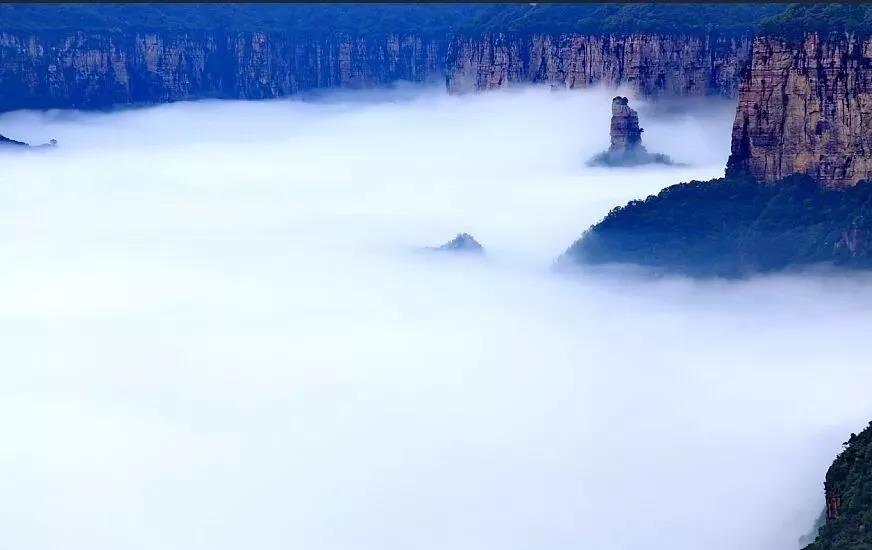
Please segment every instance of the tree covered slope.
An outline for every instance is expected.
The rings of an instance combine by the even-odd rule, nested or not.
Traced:
[[[837,457],[826,474],[826,483],[830,490],[832,497],[831,503],[834,513],[820,529],[816,540],[804,550],[872,550],[872,422],[860,434],[852,434],[845,444],[845,449]]]
[[[614,209],[599,223],[593,226],[565,252],[560,261],[584,264],[629,263],[692,276],[742,277],[755,273],[771,272],[822,263],[845,267],[872,267],[872,183],[864,182],[845,190],[833,190],[821,187],[805,176],[792,176],[771,186],[743,178],[721,179],[705,182],[695,181],[668,187],[658,194]]]

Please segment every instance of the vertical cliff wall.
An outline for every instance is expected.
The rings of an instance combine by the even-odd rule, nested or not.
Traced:
[[[402,35],[356,37],[345,35],[310,37],[274,32],[117,32],[54,32],[28,33],[0,32],[0,111],[22,108],[99,108],[119,104],[152,103],[209,97],[251,99],[272,98],[322,88],[359,88],[381,86],[398,80],[444,82],[450,92],[485,90],[523,83],[544,83],[562,87],[577,88],[600,84],[611,86],[625,85],[640,95],[672,97],[737,94],[740,73],[750,54],[751,39],[636,34],[628,36],[539,35],[489,35],[475,38]]]
[[[732,150],[728,165],[728,174],[748,173],[760,181],[772,182],[794,173],[807,174],[825,186],[844,187],[872,177],[872,39],[859,40],[853,35],[824,40],[812,33],[799,42],[792,43],[779,38],[761,37],[755,40],[750,65],[740,85],[739,99],[732,137]]]
[[[443,41],[408,35],[394,35],[378,38],[356,38],[345,36],[305,39],[278,33],[96,33],[0,33],[0,110],[24,108],[98,108],[117,104],[162,102],[205,97],[256,99],[277,97],[319,88],[358,88],[405,80],[418,82],[443,79],[447,44]]]
[[[544,35],[527,36],[498,34],[477,38],[457,38],[451,43],[446,64],[448,89],[453,92],[494,89],[527,82],[542,83],[571,88],[583,88],[601,83],[610,86],[624,85],[641,95],[678,97],[716,95],[731,97],[736,95],[741,72],[750,56],[751,38],[725,38],[647,34],[633,34],[628,36]]]

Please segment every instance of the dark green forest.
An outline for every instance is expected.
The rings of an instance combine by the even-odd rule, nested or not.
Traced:
[[[426,35],[444,35],[450,33],[525,32],[652,32],[686,34],[716,33],[725,35],[750,34],[763,19],[782,12],[787,4],[723,4],[711,3],[689,4],[611,4],[605,3],[532,5],[527,3],[481,4],[204,4],[101,4],[72,3],[68,4],[0,4],[0,26],[5,30],[47,31],[52,30],[122,31],[127,30],[193,30],[278,31],[299,34],[347,33],[352,34],[416,33]]]
[[[391,33],[414,33],[424,35],[551,32],[632,33],[746,35],[756,33],[797,37],[806,32],[837,32],[872,33],[872,6],[866,4],[838,3],[789,4],[785,3],[731,4],[709,2],[696,4],[620,3],[543,4],[515,3],[465,4],[429,4],[409,3],[351,4],[347,3],[293,4],[220,3],[216,4],[160,3],[121,4],[111,3],[0,4],[0,28],[9,31],[66,31],[77,30],[122,32],[129,30],[171,31],[275,31],[306,35],[337,33],[368,35]]]
[[[805,33],[816,32],[823,34],[832,34],[853,33],[863,36],[872,34],[872,5],[859,3],[821,3],[819,4],[793,4],[781,13],[763,20],[760,24],[758,30],[760,34],[779,36],[795,39],[802,37]]]
[[[838,510],[838,517],[829,519],[819,530],[817,539],[804,550],[872,550],[872,421],[860,434],[852,434],[844,444],[844,449],[833,462],[826,475],[826,483],[837,491],[840,499]]]
[[[792,176],[774,184],[762,184],[745,178],[719,179],[706,182],[694,181],[668,187],[656,195],[615,208],[599,223],[592,227],[566,251],[561,260],[585,264],[630,263],[665,271],[703,277],[717,276],[731,278],[795,268],[819,263],[847,267],[872,267],[872,182],[864,182],[843,191],[822,188],[806,176]]]

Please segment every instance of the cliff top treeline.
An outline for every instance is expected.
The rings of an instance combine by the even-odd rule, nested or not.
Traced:
[[[867,4],[831,3],[829,4],[793,4],[781,13],[765,19],[759,25],[758,32],[764,35],[779,36],[797,40],[807,33],[815,32],[825,35],[836,33],[851,33],[863,36],[872,35],[872,5]]]
[[[198,31],[230,30],[235,31],[276,31],[307,35],[338,33],[361,34],[412,33],[425,35],[478,34],[497,32],[544,32],[706,34],[736,35],[751,34],[761,21],[784,11],[786,4],[656,4],[650,3],[528,4],[196,4],[94,4],[72,3],[68,4],[0,4],[0,31]]]

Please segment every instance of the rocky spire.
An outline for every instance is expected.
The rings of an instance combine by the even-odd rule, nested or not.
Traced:
[[[610,128],[610,145],[609,149],[590,160],[588,164],[603,166],[632,166],[651,163],[668,164],[674,164],[666,155],[648,153],[642,143],[641,137],[643,130],[639,125],[638,113],[630,107],[628,97],[617,96],[612,99],[612,114]]]
[[[608,152],[619,154],[624,154],[630,151],[637,150],[645,150],[641,142],[641,136],[643,129],[639,127],[638,112],[628,106],[628,98],[618,96],[613,98],[611,111],[612,115],[610,129],[610,134],[611,144]]]

